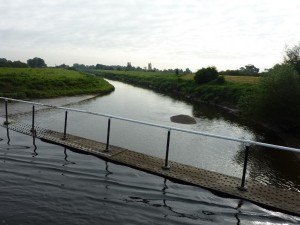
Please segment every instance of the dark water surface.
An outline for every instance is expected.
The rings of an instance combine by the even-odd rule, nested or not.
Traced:
[[[132,224],[300,224],[300,218],[264,209],[248,202],[237,199],[219,197],[203,189],[186,185],[180,185],[156,176],[125,167],[106,162],[94,156],[76,153],[62,147],[49,144],[37,140],[33,141],[32,137],[9,131],[9,140],[6,128],[0,128],[0,224]]]

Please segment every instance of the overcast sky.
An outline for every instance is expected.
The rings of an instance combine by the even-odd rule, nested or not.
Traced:
[[[80,63],[94,65],[98,63],[110,65],[125,65],[129,61],[134,66],[145,67],[150,61],[154,67],[161,69],[168,68],[189,68],[194,71],[203,67],[214,65],[220,70],[227,69],[237,69],[247,64],[253,64],[262,70],[270,67],[282,60],[285,45],[291,45],[300,43],[300,0],[294,0],[130,0],[0,0],[0,58],[4,58],[26,62],[29,58],[42,57],[49,66],[64,64]]]

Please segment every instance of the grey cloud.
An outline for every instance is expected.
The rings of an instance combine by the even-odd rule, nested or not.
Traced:
[[[103,0],[99,1],[88,0],[1,0],[5,3],[0,5],[0,40],[3,45],[19,48],[27,48],[39,46],[44,49],[59,49],[77,47],[113,50],[119,49],[146,54],[148,52],[153,52],[166,58],[180,55],[184,58],[208,58],[251,57],[256,54],[261,54],[259,47],[267,43],[267,49],[271,49],[271,42],[275,41],[277,45],[288,36],[296,38],[292,31],[282,31],[292,16],[297,19],[297,10],[280,10],[268,0],[263,3],[257,0],[247,1],[231,1],[224,4],[222,0],[170,0],[166,1],[158,0]],[[290,22],[299,25],[299,21]]]

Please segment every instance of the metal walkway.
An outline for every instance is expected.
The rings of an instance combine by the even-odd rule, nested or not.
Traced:
[[[19,123],[11,123],[6,126],[0,118],[1,126],[14,131],[39,138],[44,141],[65,146],[72,149],[95,155],[105,160],[115,163],[127,166],[170,179],[177,182],[181,182],[205,188],[218,193],[247,200],[262,206],[284,212],[300,216],[300,193],[268,186],[249,180],[247,182],[247,191],[242,191],[237,188],[240,186],[240,179],[222,174],[170,161],[168,165],[171,167],[167,170],[162,168],[164,164],[164,160],[160,158],[150,156],[140,153],[110,145],[108,152],[106,149],[106,144],[68,134],[65,139],[63,133],[52,131],[35,126],[35,130],[32,134],[32,126],[27,124]]]

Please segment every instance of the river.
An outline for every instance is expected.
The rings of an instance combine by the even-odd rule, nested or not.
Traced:
[[[32,138],[10,132],[10,141],[9,145],[5,129],[1,128],[0,144],[1,162],[1,187],[5,190],[1,200],[7,202],[0,207],[6,211],[0,211],[0,216],[12,215],[22,207],[24,214],[18,212],[19,217],[8,217],[12,221],[18,221],[23,215],[29,222],[31,217],[42,222],[48,221],[64,225],[63,221],[75,224],[88,224],[102,220],[109,224],[113,224],[118,220],[126,224],[142,224],[146,223],[157,224],[242,224],[246,223],[261,224],[267,222],[271,224],[288,223],[299,223],[299,218],[266,210],[248,202],[235,199],[224,199],[200,188],[176,184],[142,172],[108,163],[92,156],[75,153],[61,147],[36,141],[37,148],[33,147]],[[170,126],[239,138],[243,138],[275,144],[285,144],[274,132],[241,120],[230,114],[205,105],[193,105],[147,90],[114,81],[110,81],[115,87],[115,91],[109,95],[69,104],[69,107],[103,113]],[[241,178],[244,152],[244,146],[238,143],[172,131],[170,143],[170,160]],[[298,160],[294,153],[283,152],[275,150],[251,147],[247,178],[266,184],[294,190],[300,192],[300,181]],[[163,158],[166,146],[167,130],[112,119],[111,127],[111,144]],[[104,142],[106,138],[107,118],[73,112],[69,112],[68,121],[68,132],[77,135]],[[63,131],[64,111],[43,109],[36,114],[36,125],[59,131]],[[172,123],[169,117],[181,114],[193,116],[197,123],[190,125]],[[11,118],[24,122],[31,123],[31,113],[17,114]],[[22,106],[23,111],[30,111],[31,106]],[[41,218],[35,212],[40,212],[45,218]],[[78,217],[78,223],[70,218]],[[50,219],[54,214],[59,216]],[[6,224],[18,224],[12,222]]]

